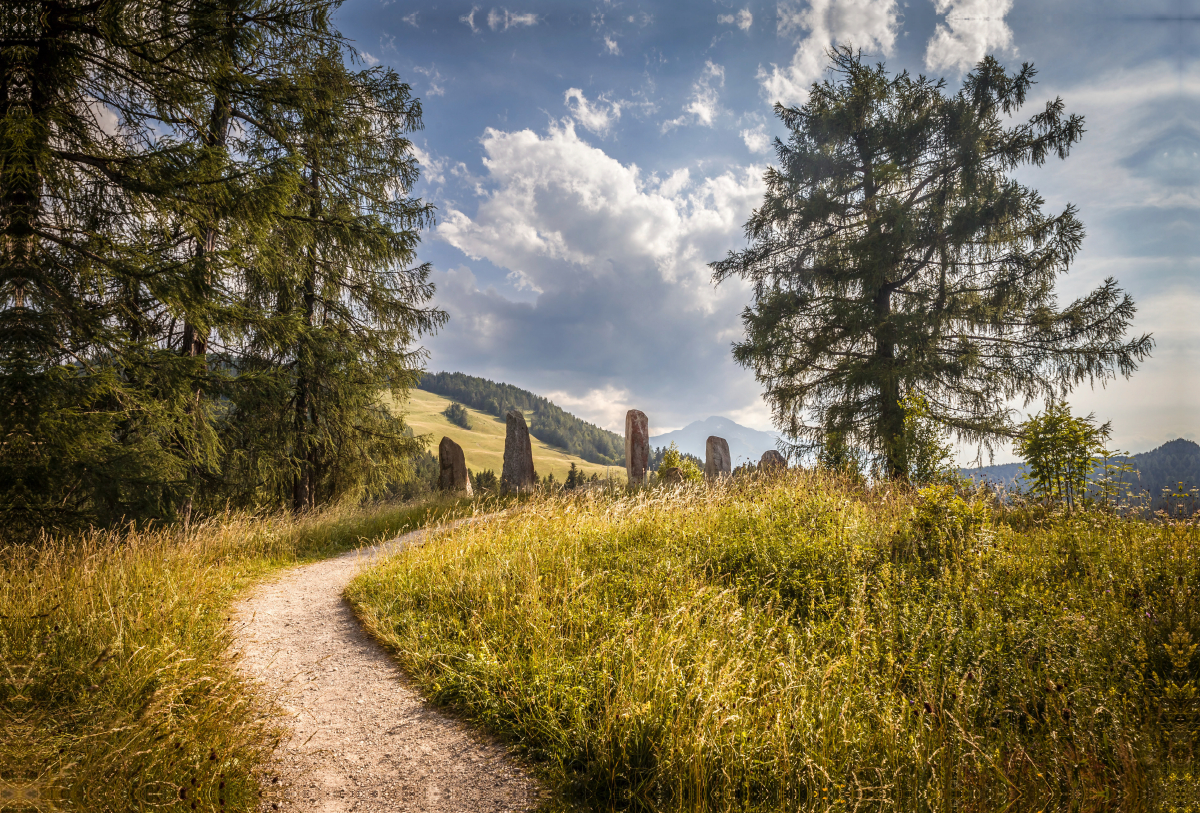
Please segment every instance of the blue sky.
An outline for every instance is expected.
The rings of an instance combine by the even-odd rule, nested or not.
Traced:
[[[1012,68],[1028,60],[1039,69],[1039,82],[1025,110],[1029,114],[1057,95],[1086,119],[1087,135],[1066,161],[1019,171],[1020,179],[1040,190],[1053,210],[1073,201],[1089,232],[1083,251],[1059,288],[1065,301],[1113,274],[1139,302],[1135,331],[1155,334],[1156,353],[1131,380],[1073,394],[1075,409],[1113,422],[1115,444],[1139,452],[1176,437],[1200,437],[1200,115],[1200,70],[1192,57],[1200,43],[1200,0],[1104,0],[798,0],[794,2],[516,2],[506,5],[390,0],[347,0],[336,21],[369,64],[389,64],[411,83],[424,105],[425,130],[415,135],[424,174],[416,192],[438,206],[438,225],[424,235],[420,257],[434,263],[437,302],[452,319],[427,345],[432,370],[456,370],[526,387],[601,425],[620,431],[626,408],[645,410],[656,434],[716,414],[759,428],[771,426],[754,377],[730,359],[749,292],[735,281],[713,288],[706,264],[743,245],[742,225],[762,194],[761,174],[773,157],[769,140],[785,132],[772,115],[772,102],[803,103],[810,82],[825,77],[823,51],[834,44],[850,44],[885,61],[890,69],[945,77],[953,89],[982,54],[991,52]]]

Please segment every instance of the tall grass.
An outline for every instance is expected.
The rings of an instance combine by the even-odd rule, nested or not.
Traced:
[[[0,810],[75,810],[94,811],[167,810],[248,811],[258,808],[257,770],[261,769],[278,733],[264,704],[232,669],[227,607],[237,591],[268,570],[384,540],[456,509],[453,503],[431,505],[335,510],[305,518],[235,515],[211,519],[184,534],[178,529],[98,531],[5,552],[0,567]]]
[[[1194,641],[1200,640],[1200,532],[1193,523],[1151,523],[1090,514],[1042,520],[939,487],[921,492],[874,488],[812,472],[615,497],[544,497],[511,514],[455,528],[360,575],[347,591],[360,616],[432,699],[460,710],[517,745],[570,798],[678,809],[735,806],[952,810],[1135,810],[1160,801],[1173,767],[1188,765],[1197,743]],[[1174,790],[1195,794],[1190,773]]]

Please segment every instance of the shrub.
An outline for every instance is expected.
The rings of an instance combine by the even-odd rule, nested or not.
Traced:
[[[460,404],[456,403],[452,403],[441,413],[453,424],[467,430],[473,429],[468,410]]]

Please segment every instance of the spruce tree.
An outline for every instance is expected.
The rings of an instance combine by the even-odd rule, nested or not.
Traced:
[[[424,352],[412,346],[415,339],[440,327],[446,314],[428,305],[432,292],[427,264],[414,264],[419,230],[432,222],[433,207],[409,194],[419,171],[407,134],[421,126],[421,107],[408,86],[389,69],[354,70],[346,65],[337,49],[314,49],[294,58],[295,73],[288,79],[292,95],[262,114],[283,123],[279,132],[260,143],[259,150],[284,149],[296,159],[304,179],[246,278],[245,298],[250,312],[273,307],[278,319],[243,332],[237,365],[258,383],[235,393],[222,425],[231,454],[225,466],[242,501],[273,502],[287,498],[297,512],[334,499],[383,493],[391,483],[405,478],[422,441],[409,434],[395,407],[419,376]]]
[[[993,57],[984,58],[955,94],[947,92],[945,82],[888,73],[883,65],[870,66],[848,48],[832,53],[833,79],[813,85],[808,102],[799,108],[776,105],[776,113],[790,131],[787,143],[775,142],[779,166],[767,170],[765,199],[745,226],[750,246],[712,265],[716,282],[736,275],[753,283],[754,303],[742,313],[747,337],[733,347],[736,360],[754,370],[779,426],[802,451],[832,443],[868,451],[889,477],[907,471],[904,398],[913,393],[923,399],[927,418],[952,431],[961,440],[989,448],[1015,432],[1007,402],[1061,396],[1080,383],[1104,383],[1118,373],[1128,377],[1153,348],[1150,336],[1124,339],[1136,308],[1113,278],[1063,308],[1058,305],[1054,282],[1068,269],[1085,235],[1073,205],[1056,214],[1044,214],[1042,197],[1007,174],[1023,164],[1040,165],[1050,156],[1065,158],[1084,133],[1083,120],[1056,99],[1023,123],[1005,124],[1022,107],[1036,72],[1030,64],[1009,75]]]

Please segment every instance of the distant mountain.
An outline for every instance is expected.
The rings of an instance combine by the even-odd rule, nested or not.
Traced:
[[[705,455],[707,438],[714,435],[723,438],[728,442],[734,468],[744,462],[757,463],[765,451],[776,448],[778,434],[753,429],[741,425],[727,418],[713,416],[703,421],[696,421],[681,429],[650,437],[651,448],[664,447],[674,441],[680,451],[694,455],[703,460]]]
[[[1136,471],[1131,478],[1130,485],[1133,492],[1148,495],[1152,509],[1168,507],[1180,500],[1163,496],[1165,491],[1188,494],[1192,489],[1200,488],[1200,444],[1187,439],[1175,439],[1155,449],[1128,457],[1114,458],[1113,463],[1130,462]],[[1027,471],[1023,462],[960,469],[962,475],[1004,484],[1008,488],[1024,484],[1018,479]]]

